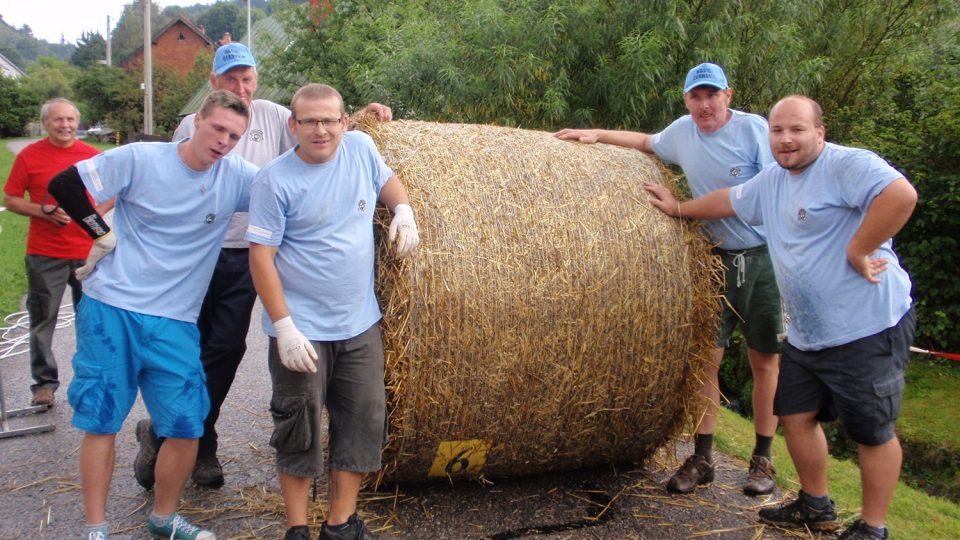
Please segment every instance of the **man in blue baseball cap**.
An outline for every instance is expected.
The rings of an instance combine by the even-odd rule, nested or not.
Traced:
[[[733,330],[739,325],[748,345],[748,356],[754,380],[752,399],[756,439],[744,492],[753,496],[771,493],[775,486],[775,470],[771,461],[771,445],[778,421],[773,414],[773,402],[779,370],[779,335],[782,331],[781,301],[763,231],[734,216],[720,220],[706,221],[702,224],[725,266],[725,286],[721,326],[713,356],[704,371],[701,389],[705,402],[695,438],[695,449],[669,481],[666,489],[679,493],[688,493],[714,479],[712,445],[719,399],[719,367]],[[763,117],[729,108],[733,93],[723,69],[714,63],[703,63],[689,70],[684,82],[684,102],[689,113],[656,134],[594,129],[565,129],[554,134],[560,139],[590,143],[600,142],[638,149],[681,167],[696,198],[721,188],[731,188],[746,182],[774,160],[768,140],[768,123]]]
[[[243,239],[248,223],[248,213],[238,212],[232,216],[226,236],[197,321],[201,339],[201,358],[206,376],[206,385],[210,400],[210,411],[206,418],[192,478],[196,485],[211,488],[221,488],[225,482],[222,466],[217,456],[218,436],[215,427],[221,409],[246,350],[246,339],[256,295],[249,268],[249,243]],[[258,86],[257,63],[248,47],[237,41],[220,46],[216,51],[210,76],[210,83],[215,90],[227,90],[240,97],[249,109],[249,125],[232,152],[258,167],[262,167],[296,145],[296,140],[287,126],[291,113],[286,107],[264,99],[253,99]],[[137,424],[136,435],[140,448],[134,462],[134,475],[137,482],[147,490],[155,484],[155,465],[161,441],[157,436],[149,419],[142,419]],[[195,131],[194,115],[184,117],[172,139],[177,141],[193,136]],[[391,108],[372,102],[361,111],[385,121],[392,120]]]

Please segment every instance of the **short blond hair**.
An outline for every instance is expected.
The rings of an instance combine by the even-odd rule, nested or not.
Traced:
[[[334,98],[338,99],[341,116],[346,113],[344,102],[340,93],[333,87],[329,85],[318,83],[310,83],[298,89],[291,100],[291,109],[293,117],[296,118],[296,105],[298,101],[306,99],[319,99]]]

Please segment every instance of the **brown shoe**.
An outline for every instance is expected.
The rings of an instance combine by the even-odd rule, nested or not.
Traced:
[[[689,493],[694,491],[697,485],[705,484],[714,481],[714,466],[702,456],[697,454],[693,454],[685,460],[683,464],[670,479],[667,484],[668,491],[676,493]]]
[[[772,492],[775,487],[776,470],[769,458],[755,454],[750,460],[748,480],[743,489],[744,493],[750,496],[766,495]]]
[[[55,399],[54,395],[54,391],[49,388],[42,387],[35,390],[31,401],[31,406],[43,406],[52,407]]]

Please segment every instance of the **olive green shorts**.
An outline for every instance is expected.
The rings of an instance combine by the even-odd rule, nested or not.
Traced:
[[[717,347],[727,347],[734,329],[739,325],[749,348],[762,353],[772,354],[780,351],[778,337],[783,331],[783,321],[781,301],[773,267],[767,248],[765,245],[740,251],[714,250],[720,256],[725,269],[725,285],[721,325],[717,343]]]

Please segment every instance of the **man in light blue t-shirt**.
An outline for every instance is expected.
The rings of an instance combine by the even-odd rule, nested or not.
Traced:
[[[706,234],[717,246],[715,250],[725,266],[725,286],[721,327],[711,362],[706,366],[700,391],[706,402],[696,434],[694,451],[668,481],[667,488],[672,492],[687,493],[713,480],[712,445],[720,396],[719,368],[731,335],[738,324],[746,339],[754,383],[752,399],[756,439],[743,492],[753,496],[771,493],[775,485],[775,471],[771,459],[771,444],[778,424],[772,410],[778,372],[778,336],[782,331],[782,318],[779,294],[763,231],[735,216],[728,218],[702,223]],[[767,122],[760,116],[729,109],[733,92],[722,69],[715,64],[703,63],[689,70],[684,85],[684,102],[689,112],[657,134],[624,131],[565,129],[555,134],[558,138],[589,143],[601,142],[634,148],[681,166],[693,195],[701,196],[720,188],[737,186],[749,180],[773,160],[767,140]]]
[[[903,454],[894,430],[904,388],[904,376],[915,325],[910,293],[911,281],[892,249],[892,237],[904,226],[916,205],[917,193],[902,174],[872,152],[825,143],[821,108],[812,99],[791,95],[776,104],[770,114],[770,144],[778,164],[763,171],[747,183],[680,203],[661,185],[645,184],[654,205],[669,215],[700,219],[713,219],[735,215],[752,224],[763,224],[790,322],[774,405],[802,485],[796,500],[760,511],[760,520],[779,526],[829,531],[841,526],[827,486],[828,446],[819,422],[839,418],[851,438],[858,443],[863,497],[861,517],[840,538],[887,538],[885,519],[899,474]]]
[[[286,540],[309,540],[309,480],[323,474],[322,411],[326,406],[329,419],[329,510],[318,537],[322,540],[376,538],[356,515],[357,498],[364,473],[379,470],[386,420],[383,347],[379,323],[381,315],[374,292],[375,247],[373,225],[376,202],[380,201],[393,212],[388,241],[396,243],[396,255],[403,258],[420,242],[416,225],[404,187],[383,160],[370,137],[361,131],[346,132],[348,121],[340,94],[331,86],[309,83],[294,94],[288,125],[298,144],[262,169],[253,185],[247,239],[250,243],[250,263],[254,284],[264,306],[263,327],[270,337],[268,361],[272,385],[271,412],[275,421],[270,443],[276,450],[277,468],[287,516]]]
[[[226,91],[211,93],[196,117],[196,136],[182,143],[140,143],[119,147],[66,169],[54,178],[47,188],[65,210],[95,241],[83,269],[87,275],[77,317],[77,351],[73,358],[74,376],[68,395],[73,411],[72,425],[85,432],[80,448],[80,466],[87,523],[83,538],[107,538],[106,505],[114,464],[116,435],[137,397],[138,389],[159,435],[167,438],[158,456],[154,506],[146,527],[153,536],[199,540],[214,539],[214,534],[189,523],[176,512],[185,483],[193,467],[204,420],[209,409],[196,322],[204,294],[232,213],[248,208],[251,184],[258,168],[235,156],[227,156],[245,131],[250,112],[240,98]],[[85,189],[98,203],[116,197],[114,224],[107,224],[90,204]]]

